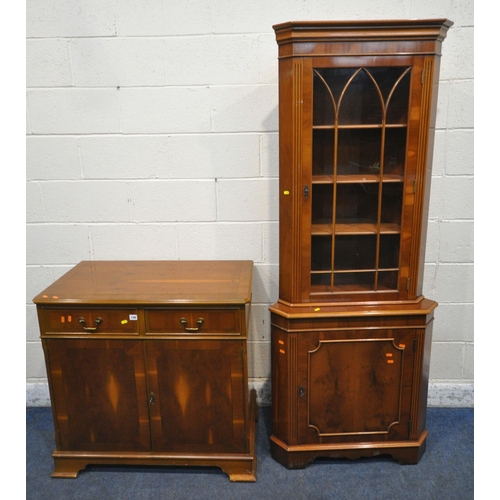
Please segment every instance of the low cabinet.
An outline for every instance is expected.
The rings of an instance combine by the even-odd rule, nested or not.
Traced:
[[[88,464],[201,465],[219,466],[234,481],[255,481],[256,461],[254,446],[257,413],[256,394],[248,389],[247,358],[247,335],[251,299],[252,261],[198,262],[101,262],[82,262],[34,299],[37,306],[54,418],[56,443],[54,477],[74,477]]]

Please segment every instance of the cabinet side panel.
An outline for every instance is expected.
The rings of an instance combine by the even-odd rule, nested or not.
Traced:
[[[418,340],[418,344],[420,347],[420,351],[417,358],[421,364],[416,367],[416,377],[418,396],[419,397],[418,406],[415,405],[416,410],[418,407],[418,415],[415,415],[414,420],[414,424],[412,432],[416,437],[421,435],[421,433],[425,430],[428,393],[430,363],[432,339],[433,319],[427,325],[426,329],[421,331],[421,336]]]
[[[428,108],[421,111],[428,114],[428,130],[427,139],[424,143],[425,148],[422,153],[424,155],[425,169],[423,169],[423,177],[422,182],[423,186],[422,217],[421,238],[419,251],[418,272],[416,286],[416,293],[419,297],[422,293],[424,268],[425,264],[425,253],[427,237],[427,231],[429,212],[430,190],[432,171],[432,165],[434,146],[437,105],[440,65],[441,58],[439,57],[425,59],[425,69],[428,75],[424,75],[424,88],[423,92],[427,99]]]
[[[281,299],[290,302],[294,302],[298,284],[300,264],[299,251],[300,246],[299,241],[298,223],[299,213],[298,205],[300,201],[298,190],[300,167],[300,160],[302,144],[300,137],[301,130],[300,123],[301,108],[300,103],[300,95],[302,71],[302,61],[295,61],[288,59],[282,59],[279,63],[279,206],[280,227],[279,238],[279,263],[280,267],[279,286],[279,295]]]
[[[271,340],[272,388],[273,422],[272,433],[277,437],[287,442],[293,442],[296,437],[292,436],[294,425],[296,421],[295,413],[292,408],[294,399],[291,394],[291,389],[296,371],[295,366],[292,360],[296,353],[295,344],[296,346],[295,336],[291,336],[279,328],[273,325],[271,333]]]

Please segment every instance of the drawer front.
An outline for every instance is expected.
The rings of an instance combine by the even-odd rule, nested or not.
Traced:
[[[139,331],[138,310],[134,308],[120,309],[102,309],[98,308],[94,309],[62,308],[60,309],[47,309],[42,312],[42,319],[41,324],[44,325],[45,334],[113,334],[119,334],[138,335]]]
[[[181,308],[167,309],[154,309],[145,311],[145,323],[146,335],[172,334],[177,335],[242,335],[242,330],[239,308],[210,309],[200,308]]]

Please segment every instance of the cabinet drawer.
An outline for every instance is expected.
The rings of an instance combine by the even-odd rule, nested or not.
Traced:
[[[126,309],[94,309],[62,308],[60,309],[46,309],[41,312],[41,323],[44,329],[44,334],[66,334],[70,333],[77,334],[128,334],[139,335],[138,310],[134,308]]]
[[[195,308],[176,308],[174,309],[157,309],[145,311],[145,323],[146,335],[164,334],[187,335],[208,335],[212,334],[223,335],[241,335],[242,330],[240,320],[240,309],[236,308],[213,309]]]

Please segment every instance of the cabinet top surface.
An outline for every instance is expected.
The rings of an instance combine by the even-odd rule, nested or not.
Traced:
[[[275,30],[283,28],[325,28],[340,29],[358,27],[374,28],[393,27],[415,27],[424,26],[443,25],[450,27],[454,23],[446,18],[438,18],[434,19],[404,19],[368,20],[317,20],[291,21],[280,23],[273,26]]]
[[[33,299],[34,304],[41,305],[90,304],[143,304],[147,305],[190,304],[244,304],[250,301],[251,295],[253,261],[82,261]]]

